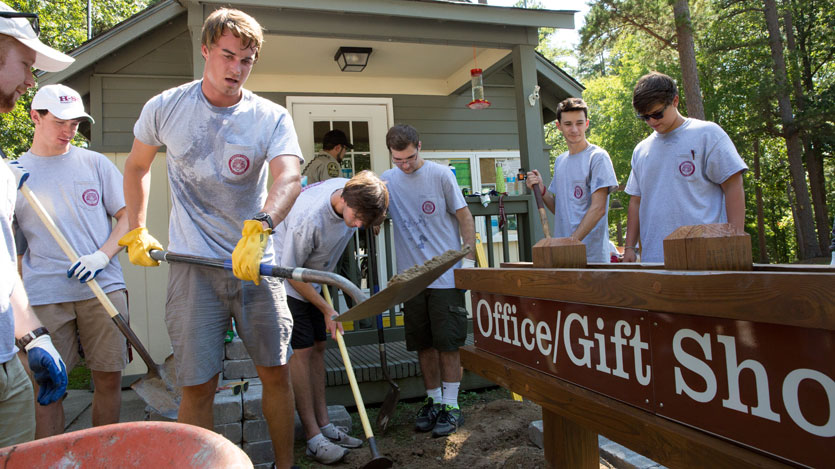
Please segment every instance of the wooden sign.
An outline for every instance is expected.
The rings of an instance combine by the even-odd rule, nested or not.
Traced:
[[[476,347],[660,416],[736,442],[791,462],[818,467],[830,465],[832,449],[835,443],[835,331],[699,316],[590,305],[472,291],[474,338]]]

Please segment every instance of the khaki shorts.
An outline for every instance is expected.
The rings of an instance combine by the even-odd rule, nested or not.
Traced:
[[[250,281],[240,281],[229,271],[195,265],[181,264],[170,264],[165,320],[174,352],[178,384],[182,386],[192,386],[205,383],[221,372],[225,350],[224,343],[230,320],[234,316],[236,329],[255,365],[262,366],[286,365],[292,353],[290,343],[293,326],[293,319],[288,307],[282,280],[271,277],[262,277],[259,286]]]
[[[453,352],[465,344],[468,326],[468,320],[464,294],[464,290],[453,289],[426,289],[407,302],[403,304],[406,347],[408,351],[417,351],[429,348],[433,348],[442,352]]]
[[[87,367],[94,371],[114,372],[123,370],[128,362],[126,338],[117,327],[104,307],[96,297],[88,300],[33,306],[33,310],[50,333],[52,341],[66,364],[68,373],[80,361],[79,348],[79,338]],[[121,289],[106,294],[127,323],[129,319],[126,290]]]
[[[15,355],[12,359],[0,365],[0,448],[33,440],[35,435],[35,412],[32,385],[17,355]]]

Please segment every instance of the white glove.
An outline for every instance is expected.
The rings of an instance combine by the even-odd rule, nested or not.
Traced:
[[[465,259],[462,259],[462,263],[461,268],[475,268],[476,264],[474,259],[463,258]]]
[[[29,176],[29,172],[26,168],[22,166],[18,160],[8,161],[8,165],[15,177],[17,189],[20,189]]]
[[[60,355],[54,346],[49,335],[45,334],[34,339],[25,346],[28,358],[29,366],[40,388],[37,399],[41,405],[47,405],[60,399],[64,396],[68,379],[65,365]]]
[[[81,283],[85,283],[90,280],[94,279],[110,262],[109,256],[98,249],[93,253],[88,255],[82,256],[67,270],[67,278],[77,277]]]

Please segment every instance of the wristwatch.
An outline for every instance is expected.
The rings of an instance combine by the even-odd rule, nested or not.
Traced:
[[[26,346],[33,340],[38,337],[49,334],[49,331],[44,327],[41,327],[29,332],[20,338],[16,339],[16,344],[18,348],[22,351],[24,351]]]
[[[270,230],[274,229],[274,226],[272,218],[268,213],[264,212],[260,212],[255,215],[254,215],[252,219],[258,221],[266,222],[269,227]]]

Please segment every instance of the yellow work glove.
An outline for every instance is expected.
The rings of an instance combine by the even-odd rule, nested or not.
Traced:
[[[129,232],[118,241],[118,245],[126,247],[130,262],[135,265],[150,267],[158,266],[160,262],[153,259],[149,256],[149,251],[153,249],[160,250],[164,250],[159,241],[149,234],[146,227],[140,227]]]
[[[263,228],[262,222],[255,220],[245,220],[242,232],[242,237],[237,244],[232,254],[233,274],[238,278],[242,280],[252,280],[256,285],[260,285],[260,263],[266,247],[271,230]]]

